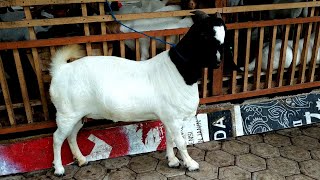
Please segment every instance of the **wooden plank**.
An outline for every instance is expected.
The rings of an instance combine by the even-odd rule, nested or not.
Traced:
[[[28,122],[28,123],[32,123],[33,122],[33,118],[32,111],[30,104],[29,99],[27,88],[24,75],[19,53],[18,50],[13,50],[14,58],[16,66],[17,73],[20,85],[20,87],[22,95],[24,106]]]
[[[82,1],[76,0],[58,0],[60,1],[54,0],[27,0],[29,1],[21,0],[7,0],[5,1],[0,1],[0,7],[17,6],[26,6],[43,5],[47,5],[70,4],[87,3],[101,2],[105,2],[105,0],[80,0]],[[131,1],[133,0],[120,0],[123,2]],[[107,0],[110,2],[116,1],[118,0]]]
[[[226,26],[229,30],[236,29],[243,29],[259,27],[278,26],[283,25],[287,25],[307,23],[318,22],[320,21],[320,17],[319,16],[317,17],[296,18],[280,19],[271,20],[255,21],[236,23],[226,24]]]
[[[286,53],[288,45],[288,41],[290,28],[290,25],[286,25],[285,30],[284,38],[282,39],[282,43],[280,55],[279,60],[279,65],[277,77],[277,82],[278,82],[277,86],[280,87],[283,85],[284,66],[286,59]]]
[[[45,90],[43,82],[42,71],[38,51],[36,48],[32,48],[33,64],[32,62],[34,68],[37,79],[39,89],[42,105],[44,116],[45,120],[48,120],[49,116],[48,106],[46,96]],[[32,19],[32,17],[31,12],[29,7],[24,7],[24,10],[27,21],[28,20]],[[29,33],[31,41],[32,40],[37,40],[35,32],[33,28],[29,28]]]
[[[275,26],[274,25],[273,30],[271,44],[271,46],[269,45],[268,63],[267,69],[266,82],[267,82],[266,84],[266,88],[271,88],[272,86],[272,80],[273,70],[274,54],[274,49],[276,44],[277,28],[279,27]]]
[[[165,41],[171,43],[171,39],[170,36],[166,36],[165,39]],[[165,44],[165,50],[169,50],[171,48],[170,44]]]
[[[257,5],[240,6],[228,7],[224,7],[222,11],[224,12],[222,13],[231,13],[248,12],[263,11],[267,10],[271,10],[290,9],[296,8],[311,7],[318,7],[320,6],[320,2],[319,1],[315,1],[313,2],[303,2],[291,3],[293,2],[287,3],[275,4]]]
[[[83,17],[87,17],[88,16],[87,12],[87,8],[86,4],[82,3],[81,5],[82,15]],[[87,55],[90,56],[92,55],[92,48],[90,43],[86,43],[86,47]],[[85,22],[84,27],[85,36],[90,36],[89,25],[90,24],[86,23]]]
[[[54,121],[46,121],[42,122],[35,122],[30,124],[18,125],[10,127],[4,127],[0,128],[0,135],[4,135],[14,133],[30,131],[38,130],[42,130],[50,128],[55,128],[56,126],[56,122]]]
[[[308,80],[309,82],[313,82],[315,77],[315,75],[316,63],[319,52],[320,44],[320,23],[319,23],[315,26],[317,27],[315,32],[314,32],[315,34],[312,51],[312,53],[309,72],[308,76]]]
[[[137,33],[122,33],[120,34],[111,34],[101,35],[79,36],[70,37],[56,38],[49,39],[33,40],[28,41],[8,42],[1,42],[0,45],[0,50],[14,49],[25,48],[41,47],[54,46],[67,45],[74,44],[89,43],[108,41],[113,41],[131,39],[135,39],[145,37],[144,35]],[[159,30],[155,31],[151,31],[145,32],[147,34],[151,36],[166,36],[170,35],[183,34],[187,32],[189,28],[178,28],[180,29]]]
[[[264,27],[262,27],[260,28],[259,39],[259,50],[258,57],[256,59],[255,75],[254,82],[254,89],[256,90],[260,88],[261,72],[262,56],[263,45],[264,43],[263,44],[264,36]]]
[[[309,23],[307,26],[306,34],[304,40],[303,48],[300,61],[300,67],[299,72],[298,83],[304,83],[305,81],[305,76],[307,61],[309,45],[310,42],[310,38],[312,30],[312,23]],[[313,16],[315,11],[315,10],[313,7],[310,13],[310,16]]]
[[[203,98],[207,97],[208,91],[208,68],[204,68],[203,70],[202,79],[201,86],[202,84],[202,96]]]
[[[31,107],[36,106],[42,105],[41,101],[39,100],[30,100],[30,103]],[[22,108],[24,107],[24,104],[22,103],[15,103],[11,105],[13,109]],[[0,108],[0,110],[5,110],[8,108],[5,106],[1,105]]]
[[[275,94],[284,92],[288,92],[298,90],[308,89],[312,88],[316,88],[320,87],[320,82],[316,82],[318,81],[314,82],[313,82],[301,84],[297,84],[293,86],[287,86],[277,87],[269,89],[262,89],[253,91],[241,92],[234,94],[229,94],[216,96],[212,96],[205,98],[201,98],[200,100],[200,104],[218,103],[219,102],[234,100],[238,99],[251,98],[264,95]]]
[[[234,45],[233,60],[235,63],[236,64],[237,64],[238,54],[238,50],[239,42],[238,44],[239,36],[239,30],[235,30],[234,35]],[[236,93],[237,79],[236,80],[237,75],[237,71],[235,69],[232,73],[231,88],[231,93],[234,94]]]
[[[139,39],[135,39],[135,46],[136,56],[136,60],[139,61],[141,60],[141,54],[140,47],[140,43]]]
[[[9,120],[11,126],[16,124],[15,117],[12,105],[11,96],[10,98],[10,93],[7,82],[4,68],[1,56],[0,54],[0,81],[2,93],[4,98],[5,106]]]
[[[102,42],[103,51],[103,55],[107,56],[108,54],[108,44],[105,40],[104,42]],[[104,3],[99,3],[99,9],[100,15],[105,15]],[[107,31],[106,30],[106,23],[102,22],[101,25],[101,34],[104,35],[105,35]]]
[[[248,69],[250,57],[251,40],[251,35],[252,29],[250,28],[248,29],[247,30],[247,34],[246,45],[246,49],[245,64],[244,68],[243,83],[243,92],[246,92],[248,89],[248,75],[249,71]]]
[[[122,39],[120,42],[120,56],[123,58],[125,58],[125,43]]]
[[[151,57],[152,57],[156,56],[156,40],[155,39],[151,39]]]
[[[91,23],[98,22],[107,22],[114,21],[114,20],[111,15],[97,15],[93,16],[71,17],[44,19],[24,20],[15,21],[11,22],[0,22],[0,29],[11,28],[23,27],[44,26],[54,25],[75,24]],[[117,20],[123,21],[139,19],[146,19],[159,18],[174,17],[189,16],[194,14],[189,13],[193,11],[194,10],[183,10],[181,11],[176,11],[154,12],[142,13],[132,14],[128,14],[116,15],[114,16],[118,19]],[[202,9],[202,11],[212,14],[218,12],[222,13],[222,11],[218,9],[212,8],[214,9]]]
[[[293,53],[293,57],[292,64],[289,70],[290,78],[289,76],[290,81],[289,85],[293,85],[294,83],[295,78],[296,66],[298,51],[300,38],[302,26],[302,24],[298,24],[297,27],[296,35],[294,40]]]

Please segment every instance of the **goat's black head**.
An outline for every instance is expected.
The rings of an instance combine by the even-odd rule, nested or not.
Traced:
[[[223,53],[225,36],[226,32],[226,27],[222,19],[220,14],[218,13],[212,16],[210,16],[205,13],[201,11],[194,11],[193,14],[198,17],[199,21],[194,24],[190,29],[188,33],[189,36],[188,41],[193,44],[193,54],[197,60],[195,63],[199,63],[200,67],[219,68],[220,64]]]
[[[195,82],[201,78],[201,72],[203,67],[216,68],[220,66],[221,59],[223,54],[226,27],[219,12],[212,16],[210,16],[203,12],[198,10],[192,12],[199,20],[192,25],[187,33],[182,40],[178,43],[176,47],[171,49],[169,53],[172,60],[176,65],[180,73],[184,78],[187,84],[191,84]]]

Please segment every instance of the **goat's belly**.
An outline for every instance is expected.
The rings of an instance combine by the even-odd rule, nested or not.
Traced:
[[[102,113],[101,112],[98,114],[94,113],[87,115],[87,117],[95,119],[100,119],[102,118],[112,120],[116,122],[119,121],[124,121],[128,122],[137,121],[153,120],[158,119],[157,115],[155,113],[148,111],[144,110],[146,109],[125,108],[108,108],[110,109],[106,110]]]

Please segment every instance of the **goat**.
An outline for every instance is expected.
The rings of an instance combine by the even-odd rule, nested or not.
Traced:
[[[138,31],[146,31],[157,30],[168,29],[185,28],[190,27],[193,23],[192,19],[190,17],[186,17],[182,19],[179,17],[168,17],[164,18],[144,19],[133,20],[124,22],[125,25],[134,29]],[[149,38],[140,38],[139,40],[140,44],[141,60],[145,60],[149,58],[149,54],[150,40]],[[165,6],[155,11],[156,12],[181,10],[180,6],[176,5],[171,5],[169,6]],[[126,40],[125,43],[131,50],[135,50],[135,41],[133,40]],[[123,26],[120,26],[120,31],[126,33],[131,32],[133,31]],[[177,43],[178,39],[175,35],[174,37],[170,38],[172,43]],[[157,47],[164,49],[164,44],[162,43],[157,43]]]
[[[220,55],[224,45],[226,27],[219,13],[212,17],[201,11],[192,12],[202,20],[194,24],[176,46],[159,54],[147,61],[130,61],[123,58],[112,56],[88,56],[66,64],[67,59],[81,56],[78,50],[74,47],[66,47],[57,51],[53,57],[50,71],[52,78],[49,92],[53,103],[57,110],[56,117],[57,129],[53,135],[54,166],[55,170],[54,174],[59,176],[64,174],[61,158],[61,145],[67,137],[72,153],[80,166],[87,163],[86,159],[82,154],[76,142],[76,136],[82,125],[81,118],[86,117],[95,119],[104,118],[115,121],[138,121],[159,119],[163,122],[166,132],[168,165],[175,168],[181,164],[173,152],[173,141],[180,152],[185,166],[191,171],[199,169],[199,164],[190,157],[187,151],[186,143],[180,132],[183,121],[195,117],[199,101],[199,95],[197,82],[201,77],[203,67],[218,68],[220,64]]]
[[[293,40],[288,40],[288,46],[286,50],[286,58],[284,66],[285,68],[289,68],[291,66],[293,58],[293,51],[294,47]],[[280,56],[282,44],[282,40],[277,40],[275,47],[274,54],[273,66],[273,70],[274,70],[278,69],[280,61]],[[265,43],[264,46],[262,53],[262,62],[261,66],[262,70],[267,70],[268,64],[268,58],[270,46],[269,43]],[[309,45],[308,48],[307,62],[308,64],[311,60],[312,52],[315,41],[315,33],[312,33],[310,39]],[[304,38],[303,38],[299,40],[298,47],[297,58],[295,66],[300,64],[302,52],[304,44]],[[255,68],[256,60],[255,58],[249,65],[248,71],[253,71]],[[318,50],[318,55],[316,59],[316,63],[319,64],[320,62],[320,47]]]
[[[29,40],[29,32],[27,27],[23,27],[21,28],[16,28],[4,29],[0,29],[0,41],[16,41]],[[8,22],[22,20],[24,17],[25,19],[24,11],[7,11],[6,13],[2,14],[0,14],[0,20]],[[43,32],[47,32],[52,26],[47,26],[45,27],[41,26],[36,26],[34,27],[35,33]],[[40,16],[47,18],[53,18],[53,15],[50,14],[42,10]]]

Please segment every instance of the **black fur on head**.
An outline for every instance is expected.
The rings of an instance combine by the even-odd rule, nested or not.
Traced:
[[[213,16],[209,16],[205,13],[197,10],[198,11],[191,12],[200,19],[200,20],[192,25],[189,30],[182,40],[177,44],[177,46],[170,49],[169,54],[172,61],[175,65],[187,84],[191,85],[197,82],[201,77],[203,67],[214,68],[219,68],[224,49],[224,36],[226,31],[226,27],[223,20],[219,17],[219,13]],[[224,30],[224,33],[220,34],[218,33]]]

